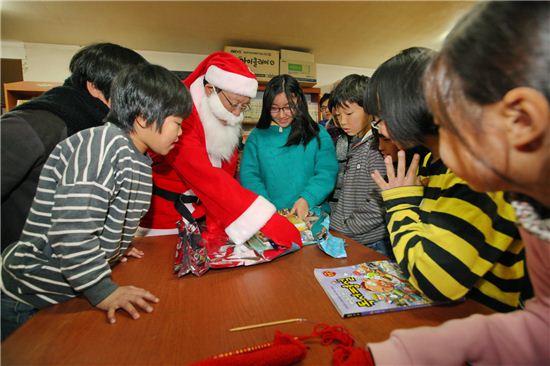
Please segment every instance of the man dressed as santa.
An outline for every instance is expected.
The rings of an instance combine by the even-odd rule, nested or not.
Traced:
[[[256,96],[258,84],[255,76],[242,61],[229,53],[215,52],[202,61],[184,82],[190,90],[194,104],[192,114],[182,125],[182,133],[175,147],[167,156],[153,156],[153,181],[155,187],[150,209],[140,224],[146,235],[177,234],[176,222],[183,217],[175,208],[174,200],[180,194],[198,197],[199,201],[185,204],[194,218],[206,217],[206,230],[202,235],[209,253],[215,252],[230,239],[238,246],[260,231],[279,245],[290,247],[294,244],[302,245],[299,232],[286,218],[276,213],[274,205],[264,198],[242,187],[235,177],[243,113],[248,107],[250,100]]]

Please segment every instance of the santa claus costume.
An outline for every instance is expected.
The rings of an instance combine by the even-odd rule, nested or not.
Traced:
[[[156,187],[166,191],[199,197],[199,202],[185,205],[196,219],[206,215],[206,230],[203,235],[209,253],[214,252],[229,239],[236,244],[242,244],[259,230],[279,245],[291,247],[293,243],[301,246],[300,234],[294,226],[285,218],[277,214],[274,205],[264,198],[242,187],[235,177],[238,154],[237,148],[240,139],[242,116],[235,116],[226,110],[215,91],[209,97],[205,91],[205,82],[221,90],[252,98],[256,95],[258,84],[255,76],[242,61],[229,53],[217,52],[210,55],[184,80],[184,84],[189,88],[193,99],[193,111],[189,118],[182,123],[182,134],[175,146],[167,156],[153,155],[153,182]],[[154,194],[149,211],[140,224],[145,235],[177,234],[176,222],[182,219],[182,215],[175,209],[174,202]]]

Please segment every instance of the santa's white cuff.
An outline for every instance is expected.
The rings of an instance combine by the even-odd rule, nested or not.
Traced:
[[[225,228],[225,232],[234,243],[241,244],[247,240],[260,230],[263,227],[276,211],[276,209],[274,205],[262,196],[258,196],[256,200],[233,222],[229,226]]]

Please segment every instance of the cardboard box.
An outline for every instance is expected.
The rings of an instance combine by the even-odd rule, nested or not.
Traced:
[[[313,86],[317,83],[316,72],[316,65],[314,61],[314,55],[310,53],[300,52],[282,49],[281,52],[280,65],[279,70],[280,74],[288,74],[296,78],[302,86]]]
[[[230,46],[224,47],[224,51],[233,54],[245,63],[256,76],[259,82],[267,82],[275,76],[279,75],[279,51],[273,50],[259,49]]]
[[[311,53],[301,52],[289,50],[281,49],[280,52],[280,59],[282,60],[299,61],[303,61],[307,62],[314,63],[314,55]]]

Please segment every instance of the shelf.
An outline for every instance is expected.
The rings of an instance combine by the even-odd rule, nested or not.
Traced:
[[[7,112],[16,106],[18,100],[28,100],[40,95],[46,91],[54,87],[61,85],[61,83],[53,82],[43,82],[23,81],[19,81],[21,82],[5,83],[4,86],[5,106]]]

